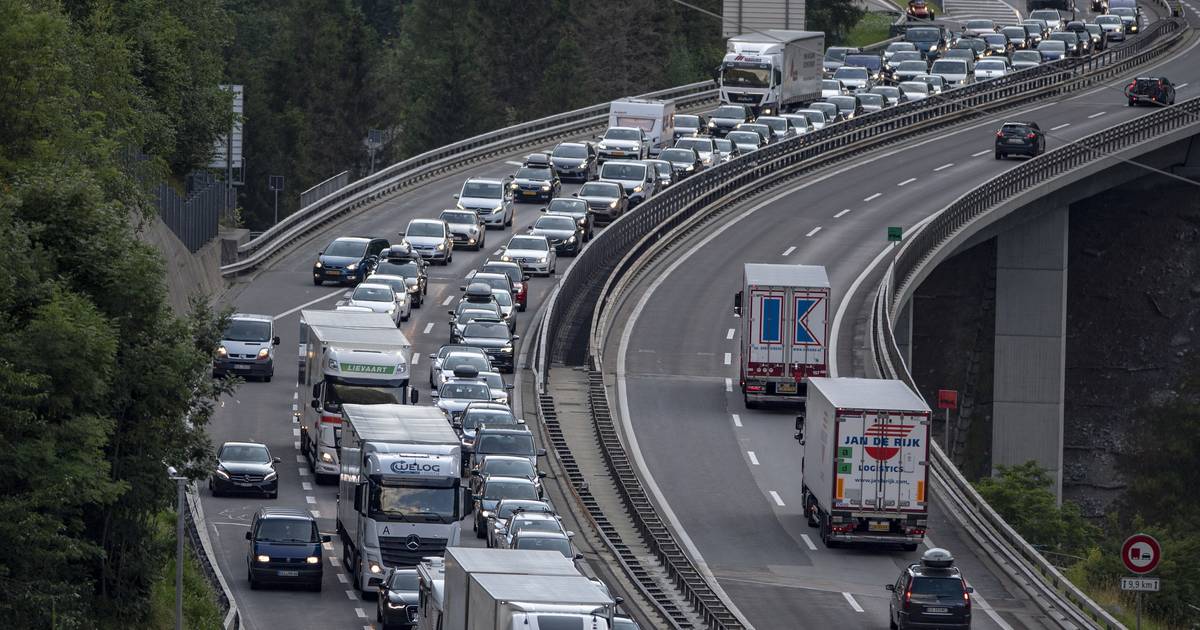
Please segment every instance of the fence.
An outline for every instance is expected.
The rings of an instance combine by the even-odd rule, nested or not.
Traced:
[[[180,197],[167,183],[160,183],[155,190],[156,203],[161,219],[188,248],[193,254],[215,237],[218,233],[220,217],[234,206],[234,199],[223,181],[208,177],[198,179],[202,183],[185,197]]]

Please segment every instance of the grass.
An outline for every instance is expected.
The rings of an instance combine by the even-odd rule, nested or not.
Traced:
[[[889,37],[889,27],[893,20],[889,15],[882,13],[872,13],[868,12],[851,30],[847,36],[846,46],[860,47],[882,41]]]
[[[215,594],[190,548],[185,543],[185,559],[183,580],[184,588],[183,604],[184,628],[209,630],[222,627],[223,620]],[[171,630],[174,626],[175,586],[175,512],[163,512],[159,517],[159,529],[164,541],[171,551],[161,573],[157,577],[151,593],[150,608],[147,623],[144,627],[153,630]]]

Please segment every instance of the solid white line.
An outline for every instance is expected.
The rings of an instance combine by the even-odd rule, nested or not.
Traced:
[[[311,475],[311,471],[310,471],[305,467],[300,467],[298,470],[300,476],[309,476]]]
[[[432,330],[434,326],[434,322],[428,322],[423,331],[423,334],[429,334]]]
[[[306,463],[306,458],[302,455],[296,455],[296,459],[297,463]]]
[[[818,549],[811,539],[807,534],[800,534],[807,547],[812,551],[817,551]]]
[[[823,228],[821,226],[817,226],[806,234],[806,237],[812,237],[817,233]]]
[[[768,492],[776,504],[780,507],[784,507],[785,505],[779,494],[776,491],[772,490]]]
[[[726,335],[726,340],[732,340],[734,336],[735,332],[735,328],[729,328]]]
[[[725,378],[725,388],[727,392],[732,392],[733,390],[732,378]]]
[[[1054,131],[1065,128],[1071,125],[1071,123],[1064,123],[1050,128],[1051,131]]]
[[[902,187],[917,180],[917,178],[913,177],[898,183],[897,186]]]
[[[796,246],[791,246],[782,253],[782,256],[788,256],[796,250]]]
[[[851,211],[851,209],[850,208],[846,208],[834,215],[834,218],[840,218]]]
[[[302,482],[301,485],[302,485],[302,489],[306,491],[311,491],[312,487],[311,483],[307,482]]]
[[[307,503],[311,504],[315,504],[316,502],[316,498],[312,496],[306,496],[305,498]]]
[[[758,460],[754,451],[747,451],[748,457],[752,465],[760,465]]]
[[[367,615],[363,608],[355,608],[356,615],[360,618],[365,619],[367,618]]]
[[[453,301],[454,297],[453,295],[448,295],[442,303],[443,306],[447,306]]]
[[[1086,117],[1089,119],[1093,119],[1103,115],[1107,113],[1105,111],[1101,111],[1088,116]]]
[[[350,600],[354,600],[354,601],[358,600],[358,598],[356,594],[353,590],[349,590],[345,591],[345,593]]]
[[[1186,82],[1176,85],[1176,90],[1185,88],[1190,84]]]
[[[936,172],[952,167],[955,163],[948,163],[933,169],[935,173]]]
[[[348,580],[345,574],[339,572],[339,573],[336,574],[338,581],[344,584],[348,584]]]
[[[734,425],[739,428],[743,426],[739,414],[731,414]]]
[[[725,353],[724,354],[724,364],[726,365],[730,365],[731,363],[731,353],[727,352]]]
[[[881,194],[883,193],[876,193],[862,200],[865,202],[869,202],[883,195]]]
[[[419,363],[421,355],[419,352],[414,352],[411,356],[410,366],[415,366]]]
[[[280,319],[310,306],[319,302],[345,293],[345,289],[340,288],[335,291],[314,299],[288,310],[274,316],[275,319]]]
[[[990,152],[990,150],[986,150],[978,152],[972,154],[971,157],[978,157],[986,154]]]
[[[858,603],[852,595],[848,592],[842,592],[843,596],[850,605],[854,611],[860,613],[864,612],[864,610]]]

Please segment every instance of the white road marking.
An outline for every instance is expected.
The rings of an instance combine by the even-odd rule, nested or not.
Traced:
[[[796,246],[791,246],[782,253],[782,256],[788,256],[796,250]]]
[[[806,237],[812,237],[822,229],[822,226],[818,226],[807,233],[806,232]]]
[[[743,426],[739,414],[731,414],[734,426],[739,428]]]
[[[454,298],[454,296],[452,295],[448,295],[442,303],[443,306],[447,306],[450,305]]]
[[[869,202],[883,195],[881,194],[883,193],[876,193],[868,197],[863,199],[864,202]]]
[[[727,392],[732,392],[733,390],[732,378],[725,378],[725,388]]]
[[[913,177],[898,183],[897,186],[901,187],[905,186],[910,183],[914,182],[918,179],[914,177]]]
[[[948,163],[933,169],[934,172],[938,172],[945,169],[952,167],[955,163]]]
[[[423,334],[429,334],[432,330],[434,326],[434,322],[428,322],[423,331]]]
[[[506,163],[505,164],[519,167],[524,165],[522,162],[509,160],[504,162]]]
[[[311,491],[312,487],[311,483],[307,482],[302,482],[301,485],[302,485],[302,489],[306,491]]]
[[[800,534],[807,547],[812,551],[817,551],[818,549],[811,539],[807,534]]]
[[[327,556],[331,566],[337,567],[340,566],[340,560],[335,556],[331,555]]]
[[[784,507],[785,505],[779,494],[776,491],[772,490],[768,492],[776,504],[780,507]]]
[[[1186,82],[1176,85],[1176,90],[1185,88],[1190,84]]]
[[[306,496],[305,498],[307,503],[311,504],[315,504],[316,502],[316,498],[312,496]]]
[[[300,466],[299,471],[300,476],[309,476],[311,475],[311,471],[310,471],[305,467],[301,467]]]
[[[356,594],[353,590],[346,590],[345,593],[349,599],[353,601],[357,601],[358,599],[357,595]]]
[[[363,608],[355,608],[356,615],[360,618],[365,619],[367,618],[367,615]]]
[[[302,455],[296,455],[296,459],[297,463],[306,463],[306,458]]]
[[[971,157],[978,157],[986,154],[990,152],[992,150],[983,150],[985,151],[980,151],[972,154]]]
[[[348,579],[345,574],[344,574],[340,572],[336,574],[338,581],[344,584],[348,584]]]
[[[731,353],[727,352],[725,353],[724,354],[724,364],[726,365],[730,365],[731,363]]]
[[[1064,123],[1050,128],[1051,131],[1054,131],[1065,128],[1071,125],[1071,123],[1067,122],[1069,123]]]
[[[758,460],[754,451],[747,451],[748,458],[753,465],[760,465]]]
[[[1086,117],[1089,119],[1093,119],[1103,115],[1107,113],[1105,111],[1101,111],[1088,116]]]
[[[314,518],[321,518],[321,512],[318,510],[310,510]]]
[[[305,303],[283,312],[275,315],[275,319],[280,319],[322,301],[345,293],[345,289],[340,288],[332,292],[309,301]]]
[[[834,218],[840,218],[846,214],[852,211],[850,208],[846,208],[834,215]]]
[[[735,329],[731,328],[727,330],[726,339],[727,340],[732,340],[734,336],[735,332]]]
[[[293,396],[293,400],[298,400],[298,391],[294,391]]]
[[[295,450],[300,450],[301,445],[300,441],[294,441],[293,445]]]
[[[843,596],[850,605],[854,611],[860,613],[864,612],[864,610],[858,603],[853,596],[848,592],[842,592]]]
[[[301,433],[301,432],[300,428],[293,428],[293,436],[295,437],[299,437]]]
[[[411,356],[411,360],[410,364],[415,367],[419,362],[421,357],[420,353],[413,353]]]

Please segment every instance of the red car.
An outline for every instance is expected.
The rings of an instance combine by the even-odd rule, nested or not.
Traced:
[[[925,0],[909,0],[907,7],[907,15],[911,18],[915,19],[934,20],[934,11],[926,4]]]

